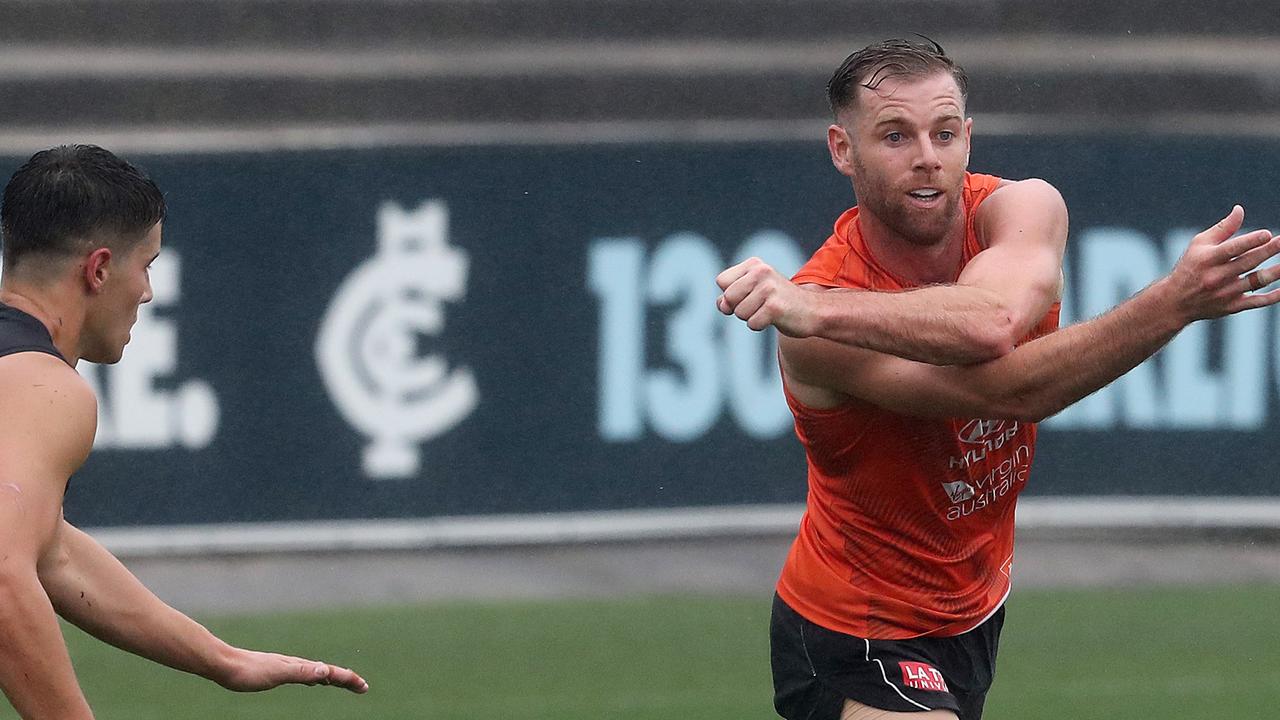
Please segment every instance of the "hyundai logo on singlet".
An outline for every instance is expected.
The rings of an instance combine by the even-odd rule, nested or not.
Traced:
[[[963,442],[974,444],[982,444],[990,438],[1001,435],[1004,431],[1007,421],[1003,420],[972,420],[962,428],[958,434],[959,439]]]

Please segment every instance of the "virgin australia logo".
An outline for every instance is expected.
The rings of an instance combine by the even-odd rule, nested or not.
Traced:
[[[942,484],[949,498],[952,503],[958,503],[972,498],[976,494],[974,489],[969,483],[962,481],[944,482]]]
[[[323,319],[316,346],[316,359],[328,392],[345,419],[370,440],[362,455],[365,474],[375,478],[405,478],[417,474],[420,464],[419,443],[449,431],[472,412],[479,400],[475,378],[468,368],[452,368],[439,353],[423,352],[422,347],[444,331],[444,303],[463,299],[469,264],[465,253],[447,243],[448,216],[445,203],[431,200],[408,213],[393,203],[384,203],[378,214],[378,251],[348,275],[334,296]]]

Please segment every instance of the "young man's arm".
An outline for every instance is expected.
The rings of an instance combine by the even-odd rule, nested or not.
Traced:
[[[349,669],[296,657],[245,650],[228,645],[195,621],[161,601],[99,543],[64,521],[61,525],[57,556],[40,573],[41,581],[58,613],[90,634],[117,647],[165,665],[210,679],[226,688],[239,691],[265,690],[287,683],[331,685],[362,693],[369,687],[361,677]]]
[[[1280,265],[1254,272],[1259,265],[1280,253],[1280,238],[1261,231],[1230,238],[1243,222],[1243,210],[1237,206],[1226,219],[1196,236],[1171,273],[1105,315],[1038,338],[993,361],[969,366],[935,366],[821,340],[782,338],[781,347],[782,366],[789,386],[800,401],[818,407],[831,407],[853,396],[900,413],[923,416],[1039,420],[1051,415],[1108,384],[1159,350],[1190,322],[1280,303],[1280,290],[1250,294],[1254,286],[1263,287],[1280,278]]]
[[[717,304],[722,313],[736,315],[756,331],[773,324],[783,335],[799,338],[815,337],[929,363],[945,365],[978,362],[1004,355],[1035,326],[1061,294],[1062,261],[1067,235],[1067,212],[1059,192],[1041,180],[1026,180],[1001,186],[980,206],[974,227],[988,247],[967,264],[955,284],[930,286],[904,292],[858,291],[795,285],[760,260],[754,258],[729,268],[716,278],[723,292]]]
[[[0,687],[24,720],[91,720],[92,714],[79,689],[54,611],[96,636],[149,659],[204,676],[234,690],[264,690],[286,683],[329,684],[364,693],[368,685],[352,671],[303,659],[237,649],[223,643],[195,622],[161,602],[99,544],[61,519],[61,504],[66,481],[90,452],[96,425],[96,402],[89,387],[75,372],[51,355],[25,353],[0,359],[0,414],[23,421],[0,425]]]
[[[68,478],[90,451],[96,423],[96,404],[91,392],[69,367],[51,355],[23,353],[0,359],[0,415],[7,421],[0,425],[0,688],[24,720],[92,720],[92,713],[78,685],[53,607],[40,582],[39,568],[56,548],[63,492]]]

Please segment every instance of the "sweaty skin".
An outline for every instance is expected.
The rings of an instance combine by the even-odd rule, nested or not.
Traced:
[[[973,225],[986,248],[961,269],[957,266],[965,225],[953,202],[968,161],[972,120],[963,119],[963,98],[950,74],[938,73],[926,78],[889,80],[875,90],[859,87],[857,108],[845,110],[827,134],[834,167],[850,178],[859,198],[858,225],[874,257],[897,276],[923,285],[912,291],[891,293],[797,286],[755,257],[725,270],[716,279],[723,292],[716,307],[758,329],[772,325],[780,331],[780,361],[788,388],[807,406],[827,409],[855,397],[904,414],[1036,420],[1047,417],[1117,378],[1163,346],[1187,323],[1277,303],[1280,291],[1255,292],[1280,278],[1280,266],[1257,269],[1280,251],[1280,241],[1264,230],[1237,236],[1245,212],[1237,205],[1227,217],[1196,237],[1171,274],[1106,315],[1020,346],[1015,345],[1060,294],[1068,218],[1061,196],[1048,184],[1034,179],[1000,186],[979,209]]]
[[[772,325],[789,338],[819,338],[937,365],[967,364],[994,359],[1011,351],[1060,296],[1067,229],[1066,205],[1054,187],[1040,180],[1006,181],[980,206],[973,228],[986,249],[961,269],[960,254],[966,228],[959,202],[969,155],[972,121],[963,119],[963,98],[950,75],[943,73],[916,81],[890,80],[874,91],[860,87],[858,108],[844,111],[828,131],[828,148],[836,169],[849,178],[859,197],[857,225],[875,259],[894,275],[920,288],[893,294],[796,285],[754,257],[725,270],[716,279],[723,292],[716,304],[722,313],[735,315],[757,330]],[[922,192],[932,193],[926,201],[916,196]]]
[[[1108,313],[1031,341],[992,361],[968,365],[937,366],[815,338],[799,340],[784,337],[780,342],[783,371],[789,388],[805,401],[828,407],[853,396],[900,414],[932,417],[970,417],[1038,421],[1048,417],[1110,383],[1155,353],[1189,323],[1280,303],[1280,290],[1253,292],[1244,276],[1280,253],[1280,239],[1263,230],[1234,236],[1243,223],[1244,211],[1237,205],[1226,218],[1196,236],[1171,273]],[[1280,265],[1256,271],[1267,286],[1280,278]]]

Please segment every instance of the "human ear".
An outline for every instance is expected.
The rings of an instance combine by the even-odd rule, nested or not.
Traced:
[[[112,250],[107,247],[99,247],[94,250],[85,258],[83,272],[86,285],[91,292],[99,292],[105,284],[111,271]]]
[[[852,143],[847,130],[839,124],[831,124],[828,129],[828,147],[832,162],[836,169],[843,175],[852,176],[852,165],[850,155]]]

